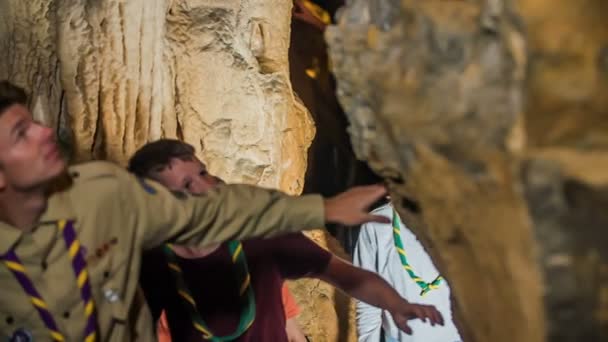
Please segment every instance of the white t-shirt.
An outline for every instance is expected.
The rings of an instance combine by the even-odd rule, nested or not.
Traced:
[[[408,335],[400,331],[394,323],[389,313],[365,303],[357,302],[357,328],[360,342],[379,342],[382,328],[384,329],[387,341],[414,342],[457,342],[462,340],[453,322],[450,298],[450,290],[446,281],[442,281],[438,289],[431,290],[424,297],[420,296],[421,289],[410,277],[403,268],[394,244],[391,224],[368,223],[362,227],[354,253],[353,260],[355,265],[379,274],[404,298],[410,302],[430,305],[434,305],[440,312],[444,319],[445,326],[432,326],[417,319],[408,322],[413,331],[413,335]],[[430,257],[416,237],[402,222],[401,227],[401,238],[408,262],[418,276],[427,282],[433,281],[439,274]],[[374,214],[393,218],[393,210],[391,205],[387,204],[373,211]]]

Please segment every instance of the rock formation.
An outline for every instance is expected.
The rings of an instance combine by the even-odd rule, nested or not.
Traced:
[[[608,12],[605,1],[515,1],[501,0],[467,1],[352,0],[340,12],[337,25],[326,32],[339,89],[338,93],[350,121],[350,133],[356,154],[389,182],[394,203],[428,249],[453,288],[455,314],[466,341],[598,341],[608,337],[608,276],[606,192],[607,176],[596,168],[606,164],[606,125],[608,80],[605,64],[608,33],[600,18]]]
[[[146,141],[164,137],[180,137],[193,144],[213,172],[231,181],[253,183],[297,193],[302,189],[302,177],[306,167],[306,151],[315,132],[308,111],[294,98],[289,81],[287,50],[289,45],[291,1],[200,1],[137,0],[133,1],[35,1],[2,0],[0,4],[0,78],[11,80],[31,91],[33,111],[39,119],[57,128],[63,140],[71,146],[76,160],[103,158],[124,163],[135,149]]]

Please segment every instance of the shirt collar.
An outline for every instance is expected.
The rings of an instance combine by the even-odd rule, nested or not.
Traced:
[[[76,216],[69,198],[67,191],[55,193],[50,196],[45,212],[42,215],[37,225],[33,228],[32,233],[43,226],[52,225],[56,225],[59,220],[74,220]],[[5,222],[0,222],[0,256],[5,254],[16,245],[25,232]]]
[[[4,222],[0,222],[0,255],[6,254],[17,242],[21,237],[23,235],[23,231]]]
[[[75,220],[76,214],[73,208],[68,192],[64,191],[65,192],[54,193],[49,199],[46,211],[42,215],[38,224],[38,227],[42,225],[55,224],[60,220]]]

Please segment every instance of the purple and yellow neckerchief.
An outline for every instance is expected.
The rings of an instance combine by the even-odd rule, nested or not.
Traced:
[[[94,302],[82,246],[80,245],[74,228],[73,221],[60,220],[57,223],[58,230],[62,233],[71,261],[84,306],[85,316],[87,321],[84,333],[84,342],[95,342],[97,339],[97,322]],[[46,303],[27,274],[26,269],[16,254],[13,248],[0,258],[8,268],[12,272],[24,291],[30,298],[33,305],[38,312],[49,332],[53,341],[66,341],[65,336],[60,332],[54,319]]]

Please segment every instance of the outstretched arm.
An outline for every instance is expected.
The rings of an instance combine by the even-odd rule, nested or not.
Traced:
[[[397,326],[402,330],[408,334],[412,333],[411,329],[408,325],[407,321],[411,319],[418,318],[424,321],[429,320],[432,325],[438,324],[443,325],[443,318],[437,309],[432,306],[409,303],[398,294],[386,281],[376,274],[356,267],[334,255],[331,258],[329,263],[324,272],[319,275],[319,278],[332,284],[356,299],[363,301],[371,305],[381,308],[390,312]]]
[[[387,222],[387,218],[367,214],[367,208],[379,198],[385,195],[386,189],[380,185],[373,185],[353,188],[332,198],[324,199],[319,195],[289,196],[282,192],[244,185],[226,185],[208,192],[203,195],[192,195],[170,192],[160,184],[153,181],[139,179],[114,165],[107,163],[92,163],[93,165],[105,168],[107,174],[100,174],[96,179],[101,183],[105,183],[121,196],[117,202],[114,197],[106,196],[112,199],[112,205],[118,205],[125,219],[124,226],[134,230],[141,249],[146,250],[156,247],[167,241],[183,245],[204,247],[230,240],[239,240],[256,237],[266,238],[303,230],[320,228],[326,223],[340,223],[346,225],[356,225],[372,221]]]
[[[324,31],[329,24],[331,23],[331,19],[328,13],[323,10],[322,8],[311,3],[306,4],[303,0],[294,0],[293,14],[293,18],[301,20],[315,27],[321,31]]]

